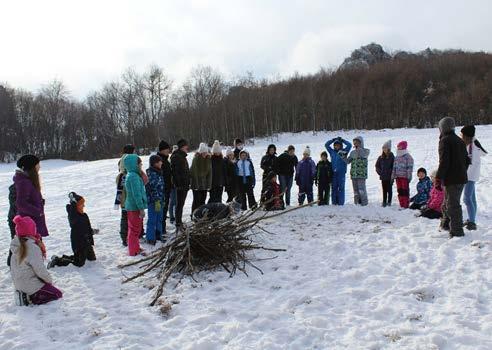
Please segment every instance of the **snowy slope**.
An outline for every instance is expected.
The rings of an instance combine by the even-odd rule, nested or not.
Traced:
[[[46,161],[41,164],[48,225],[51,235],[46,241],[49,256],[70,252],[69,232],[65,209],[68,191],[75,191],[86,197],[87,210],[95,227],[102,231],[95,237],[98,260],[81,269],[69,267],[52,270],[56,283],[65,293],[63,300],[45,306],[24,308],[14,306],[12,285],[3,258],[0,267],[0,349],[253,349],[492,349],[492,183],[490,179],[492,164],[490,157],[483,159],[482,178],[477,187],[479,207],[479,230],[461,239],[448,240],[437,229],[438,222],[414,217],[411,211],[399,211],[397,207],[381,208],[379,182],[373,169],[382,143],[391,137],[393,144],[402,139],[408,140],[416,166],[424,166],[430,171],[436,166],[438,133],[436,129],[421,130],[401,130],[361,131],[371,152],[368,186],[370,205],[364,208],[347,205],[341,208],[319,207],[302,209],[289,216],[271,220],[267,228],[277,235],[263,237],[266,245],[288,249],[275,259],[258,261],[265,275],[250,270],[249,278],[239,274],[230,280],[225,272],[201,274],[196,283],[188,279],[170,284],[164,295],[172,308],[168,315],[162,315],[157,308],[147,308],[154,280],[121,285],[122,272],[115,266],[130,259],[120,244],[118,229],[119,213],[113,210],[114,183],[117,167],[115,159],[91,162]],[[340,135],[351,139],[360,132],[282,135],[275,142],[280,150],[293,143],[301,154],[305,145],[310,145],[316,161],[326,139]],[[14,169],[13,165],[0,165],[0,214],[3,219],[7,214],[7,191]],[[261,140],[248,148],[258,170],[260,158],[271,140]],[[477,132],[484,146],[492,150],[492,126],[482,126]],[[0,250],[5,258],[9,241],[8,227],[2,218]],[[351,204],[351,185],[347,180],[347,198]],[[270,253],[261,253],[258,258],[271,257]],[[185,213],[189,213],[190,195]]]

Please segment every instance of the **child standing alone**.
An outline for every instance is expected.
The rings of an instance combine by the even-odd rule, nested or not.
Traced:
[[[392,175],[395,157],[391,151],[391,140],[389,140],[383,144],[382,149],[382,153],[379,157],[376,163],[376,171],[380,178],[382,186],[383,198],[382,207],[391,206],[392,200],[392,185],[393,187]]]
[[[397,189],[399,202],[402,208],[408,208],[410,200],[409,199],[409,183],[411,182],[413,170],[414,161],[412,157],[408,152],[408,143],[405,141],[401,141],[397,146],[397,155],[395,159],[394,164],[392,175],[392,180],[396,180]]]

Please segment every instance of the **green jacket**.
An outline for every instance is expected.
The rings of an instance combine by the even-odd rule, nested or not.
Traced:
[[[194,157],[192,163],[190,170],[191,178],[191,190],[210,190],[212,183],[212,165],[210,156],[203,157],[197,153]]]
[[[351,151],[351,152],[346,162],[351,164],[351,168],[350,173],[352,179],[367,179],[368,175],[368,157],[370,152],[369,149],[364,148],[364,139],[360,136],[355,138],[361,142],[361,146]]]
[[[130,211],[137,211],[147,209],[147,196],[143,180],[140,173],[140,169],[138,165],[138,155],[132,154],[125,157],[124,162],[124,166],[128,174],[126,175],[125,184],[126,193],[125,204],[125,210]]]

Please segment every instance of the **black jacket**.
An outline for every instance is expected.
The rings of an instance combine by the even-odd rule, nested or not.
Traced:
[[[165,156],[160,154],[159,155],[161,158],[163,163],[162,166],[162,175],[164,179],[165,191],[168,192],[172,189],[172,178],[171,165],[169,160],[169,156]]]
[[[237,186],[236,177],[236,167],[235,163],[231,161],[227,158],[224,158],[225,166],[225,190],[228,192],[237,190],[236,189],[236,184]]]
[[[267,154],[262,157],[260,166],[263,170],[263,178],[265,178],[270,172],[274,171],[274,165],[277,158],[277,157],[274,153],[274,155]]]
[[[236,147],[233,151],[235,159],[238,160],[239,160],[239,155],[241,151],[241,150],[237,148]]]
[[[184,190],[189,190],[190,186],[190,174],[189,165],[187,159],[187,154],[179,149],[172,153],[171,160],[171,166],[172,180],[174,185],[177,189]]]
[[[445,186],[448,185],[464,184],[468,181],[467,176],[467,170],[470,163],[465,144],[462,139],[457,136],[454,131],[450,131],[441,135],[439,143],[439,165],[436,177],[442,181]]]
[[[225,185],[225,180],[226,162],[222,156],[213,155],[211,156],[212,174],[212,188],[224,187]]]
[[[71,229],[71,234],[70,236],[72,249],[74,253],[76,252],[85,250],[91,248],[94,244],[93,235],[93,231],[88,215],[85,213],[82,214],[77,211],[76,204],[68,204],[66,208],[68,215],[68,219]]]
[[[320,185],[326,185],[331,183],[332,181],[333,173],[332,166],[330,161],[326,160],[327,161],[320,161],[317,163],[316,170],[316,176],[315,178],[319,186]]]
[[[298,159],[297,156],[290,156],[286,150],[284,153],[277,157],[275,162],[274,165],[274,170],[278,175],[285,176],[293,176],[295,172],[295,169],[298,163]]]

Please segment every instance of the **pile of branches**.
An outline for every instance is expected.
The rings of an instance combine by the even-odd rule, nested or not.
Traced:
[[[263,273],[252,261],[251,251],[258,250],[265,250],[274,252],[285,251],[285,249],[280,249],[265,247],[255,242],[254,238],[262,233],[271,233],[259,225],[262,221],[305,207],[301,206],[275,213],[267,212],[261,206],[253,210],[244,211],[240,215],[229,217],[219,220],[210,220],[206,218],[185,227],[176,234],[175,238],[145,257],[135,261],[118,266],[122,268],[133,266],[139,266],[139,272],[127,277],[122,282],[126,283],[150,275],[158,279],[159,283],[150,305],[154,306],[163,293],[165,285],[173,273],[180,273],[182,277],[187,275],[192,277],[199,272],[214,270],[222,268],[229,273],[231,278],[238,270],[247,275],[246,267],[249,266]]]

